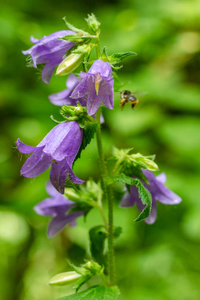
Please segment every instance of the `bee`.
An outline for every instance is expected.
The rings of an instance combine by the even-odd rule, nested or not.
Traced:
[[[125,90],[121,92],[120,95],[121,100],[120,101],[121,110],[123,110],[124,105],[128,102],[130,103],[132,108],[134,108],[134,106],[138,103],[138,99],[129,91],[127,90]]]

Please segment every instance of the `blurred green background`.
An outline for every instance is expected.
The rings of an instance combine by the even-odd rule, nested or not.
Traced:
[[[65,89],[65,78],[53,78],[49,85],[44,84],[40,79],[35,69],[26,67],[26,57],[20,52],[31,47],[29,39],[31,35],[38,38],[58,30],[66,29],[61,17],[66,16],[69,22],[78,27],[87,28],[84,18],[92,11],[102,23],[101,46],[106,45],[109,55],[114,52],[133,51],[137,52],[137,56],[124,60],[124,67],[119,73],[121,80],[127,83],[125,88],[134,91],[144,91],[149,94],[139,99],[139,103],[133,111],[127,104],[121,113],[119,105],[119,91],[115,96],[115,111],[105,111],[106,124],[103,126],[104,146],[107,156],[113,144],[118,147],[134,147],[135,151],[145,155],[156,154],[156,161],[168,177],[167,186],[183,198],[183,202],[177,206],[158,205],[158,217],[156,223],[150,226],[142,222],[135,224],[133,220],[137,214],[136,208],[122,209],[117,206],[120,199],[116,199],[115,216],[115,224],[123,226],[123,234],[116,242],[117,279],[121,290],[120,300],[200,300],[200,188],[200,95],[199,91],[200,75],[200,0],[157,0],[153,1],[137,0],[68,1],[58,0],[11,1],[7,0],[1,3],[0,20],[0,66],[1,70],[0,91],[1,122],[0,147],[1,208],[0,219],[0,300],[53,300],[69,292],[70,288],[53,288],[48,285],[48,280],[57,273],[69,270],[66,260],[66,255],[76,264],[83,263],[84,257],[90,258],[88,236],[88,228],[103,222],[97,212],[90,212],[87,224],[80,219],[76,228],[67,228],[59,235],[52,239],[47,239],[46,232],[48,218],[38,216],[32,209],[34,205],[46,197],[45,184],[49,174],[49,170],[36,179],[25,179],[18,174],[25,159],[16,149],[15,142],[19,136],[24,143],[35,146],[55,124],[48,118],[52,114],[59,119],[58,109],[49,102],[48,95]],[[75,173],[84,180],[92,176],[97,180],[99,176],[96,143],[94,139],[75,166]]]

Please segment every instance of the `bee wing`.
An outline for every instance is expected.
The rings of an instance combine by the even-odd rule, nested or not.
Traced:
[[[144,96],[148,94],[148,92],[146,91],[135,91],[137,92],[133,92],[132,94],[137,97],[139,97],[139,98]]]

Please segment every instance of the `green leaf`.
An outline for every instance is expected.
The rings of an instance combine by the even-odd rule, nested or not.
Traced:
[[[96,226],[91,229],[90,229],[89,233],[90,241],[90,248],[91,254],[93,259],[99,263],[99,264],[104,266],[105,270],[106,268],[106,260],[104,252],[105,245],[105,241],[107,237],[107,233],[105,227],[101,225],[100,226]]]
[[[57,300],[116,300],[118,297],[119,293],[119,289],[116,287],[97,286],[96,286],[79,293],[72,295],[60,298]]]
[[[83,130],[83,136],[82,143],[75,159],[75,161],[79,158],[80,158],[82,150],[84,150],[89,143],[90,143],[96,132],[98,125],[99,127],[98,123],[94,122],[86,122],[86,124]]]
[[[122,231],[122,227],[118,226],[119,227],[115,227],[114,230],[114,238],[117,238],[121,235]]]
[[[77,28],[70,23],[68,22],[67,21],[65,16],[63,19],[67,27],[71,30],[79,34],[81,35],[79,36],[84,35],[88,35],[89,37],[89,33],[85,32],[82,30],[78,28]]]
[[[151,211],[151,206],[152,200],[150,192],[147,190],[139,179],[130,177],[125,175],[122,173],[118,175],[117,176],[104,178],[105,182],[106,180],[108,184],[112,184],[118,181],[122,182],[129,185],[135,185],[138,189],[139,196],[143,204],[146,205],[142,212],[139,215],[135,220],[137,222],[142,220],[148,217]]]
[[[116,64],[121,63],[121,61],[127,57],[132,55],[136,55],[136,53],[131,51],[127,52],[119,53],[116,53],[108,57],[109,60],[111,64]]]

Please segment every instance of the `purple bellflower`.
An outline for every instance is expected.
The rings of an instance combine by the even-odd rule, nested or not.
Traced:
[[[80,77],[82,78],[81,82],[77,85],[71,95],[71,98],[78,99],[82,98],[86,100],[86,104],[88,115],[91,116],[95,114],[103,101],[104,105],[108,108],[113,110],[114,100],[114,96],[113,85],[114,83],[112,75],[112,71],[110,63],[100,60],[96,60],[91,67],[87,73],[81,72]]]
[[[25,177],[34,177],[39,175],[51,166],[50,179],[52,184],[60,193],[64,193],[65,182],[68,175],[71,181],[77,184],[83,183],[84,182],[74,174],[72,170],[72,165],[81,144],[83,135],[83,130],[79,126],[79,125],[76,121],[68,122],[65,121],[55,126],[36,147],[32,147],[24,144],[18,139],[16,144],[19,151],[23,153],[33,153],[25,162],[21,169],[21,174]]]
[[[47,83],[48,84],[49,83],[53,73],[56,66],[62,62],[64,56],[68,50],[72,48],[75,44],[75,43],[68,41],[62,39],[62,37],[72,34],[74,34],[74,32],[69,30],[62,30],[43,37],[43,38],[39,40],[32,37],[31,38],[31,42],[35,44],[34,46],[27,50],[21,52],[25,55],[30,55],[32,59],[33,63],[33,66],[36,68],[38,64],[46,64],[43,69],[41,74],[43,82]]]
[[[143,172],[149,182],[149,184],[147,184],[143,182],[144,185],[148,190],[151,194],[152,198],[152,204],[151,211],[149,217],[145,219],[145,222],[149,224],[153,224],[155,222],[157,215],[157,201],[162,202],[160,203],[171,205],[175,204],[179,204],[182,200],[179,196],[167,188],[164,184],[166,181],[166,177],[165,173],[160,173],[157,177],[150,171],[142,169]],[[122,199],[122,200],[120,204],[121,207],[128,207],[132,206],[136,204],[140,212],[144,209],[145,205],[144,205],[139,197],[138,190],[139,189],[135,186],[133,184],[130,188],[130,193],[127,192]]]
[[[39,215],[47,216],[51,216],[53,217],[50,222],[48,228],[48,237],[52,237],[59,233],[66,225],[75,226],[76,224],[76,219],[84,214],[84,212],[80,211],[68,213],[69,210],[73,208],[75,203],[69,200],[64,196],[59,193],[51,184],[48,180],[47,184],[47,188],[46,186],[47,191],[51,197],[52,198],[47,198],[35,206],[34,209]]]
[[[65,105],[76,106],[78,101],[81,106],[85,107],[87,102],[85,102],[87,101],[83,98],[72,99],[71,96],[72,93],[74,88],[80,83],[81,79],[77,78],[74,74],[70,74],[66,82],[67,89],[64,90],[60,92],[50,95],[49,98],[50,102],[55,105],[60,106]],[[100,122],[103,123],[104,123],[104,119],[102,113],[100,117]],[[94,115],[91,116],[95,119],[96,119],[95,113]]]

